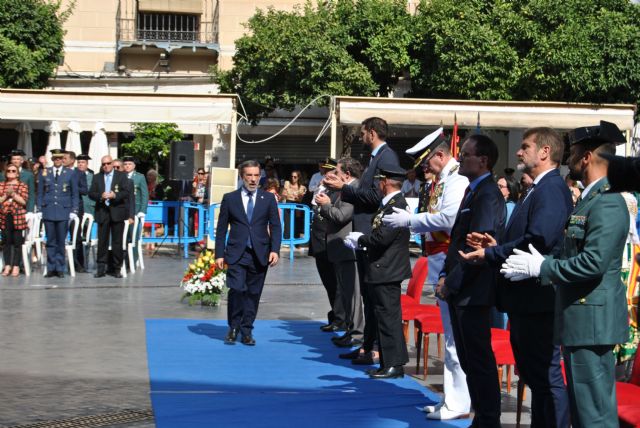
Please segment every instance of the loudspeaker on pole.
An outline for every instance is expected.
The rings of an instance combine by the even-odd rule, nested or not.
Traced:
[[[189,141],[171,141],[170,160],[170,180],[193,180],[194,166],[194,149],[193,142]]]

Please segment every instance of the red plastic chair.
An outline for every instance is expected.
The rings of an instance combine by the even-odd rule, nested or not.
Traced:
[[[498,368],[498,374],[499,382],[502,388],[503,368],[506,369],[506,374],[507,382],[506,386],[507,394],[511,392],[512,367],[515,365],[515,357],[514,357],[510,341],[510,332],[507,330],[492,328],[491,331],[491,344]]]
[[[403,330],[406,342],[408,337],[408,323],[414,318],[416,311],[420,305],[421,298],[424,286],[428,273],[428,262],[426,257],[420,257],[416,262],[413,268],[412,275],[409,281],[406,294],[401,295],[401,303],[403,326]]]
[[[616,382],[616,393],[618,405],[618,415],[621,427],[640,427],[640,352],[636,352],[632,373],[629,382]]]
[[[437,348],[438,358],[442,359],[441,350],[441,337],[444,333],[442,321],[439,310],[437,314],[427,312],[419,313],[414,319],[414,325],[416,329],[416,374],[419,370],[420,366],[420,357],[422,349],[424,349],[423,356],[423,379],[426,380],[428,373],[429,334],[436,334],[437,340]]]

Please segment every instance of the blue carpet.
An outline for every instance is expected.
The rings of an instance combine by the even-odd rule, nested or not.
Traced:
[[[296,321],[257,321],[254,330],[257,346],[249,347],[239,344],[233,346],[223,345],[223,338],[227,331],[226,321],[216,320],[159,319],[146,321],[147,350],[152,403],[158,428],[229,427],[345,427],[353,428],[440,427],[467,427],[470,420],[443,422],[427,421],[419,408],[437,400],[437,396],[410,378],[390,380],[370,380],[362,369],[336,357],[340,350],[330,343],[330,335],[319,330],[320,322]]]

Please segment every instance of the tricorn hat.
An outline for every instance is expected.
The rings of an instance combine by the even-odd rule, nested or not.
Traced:
[[[79,154],[76,158],[76,160],[85,160],[87,161],[92,159],[86,154]]]
[[[626,143],[626,139],[616,124],[605,121],[600,121],[600,124],[595,126],[582,127],[574,129],[569,135],[570,145],[587,142],[591,143],[604,144],[610,143],[619,144]]]

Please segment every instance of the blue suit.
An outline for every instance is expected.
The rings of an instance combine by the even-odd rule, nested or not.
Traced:
[[[272,194],[259,189],[253,197],[254,205],[253,213],[250,221],[245,210],[242,197],[244,188],[225,194],[221,202],[216,231],[215,253],[217,258],[223,257],[228,266],[227,275],[227,285],[230,289],[228,297],[228,320],[230,328],[239,329],[243,336],[250,336],[257,313],[260,298],[268,266],[270,252],[279,253],[282,233],[277,203]],[[224,241],[229,228],[228,241]]]
[[[73,170],[62,166],[59,178],[54,178],[54,167],[41,170],[39,178],[37,196],[37,205],[44,221],[47,238],[47,272],[65,272],[65,253],[64,249],[70,213],[78,213],[79,199],[78,179]]]
[[[569,426],[569,403],[560,365],[560,347],[553,344],[555,295],[554,286],[542,284],[536,277],[513,284],[502,275],[498,275],[497,307],[508,313],[510,321],[511,341],[520,376],[532,391],[532,426],[557,427]],[[542,254],[558,256],[562,248],[565,226],[573,208],[571,193],[556,168],[544,175],[524,199],[518,202],[502,235],[499,246],[487,248],[485,252],[486,261],[498,269],[515,248],[527,251],[530,243]]]

